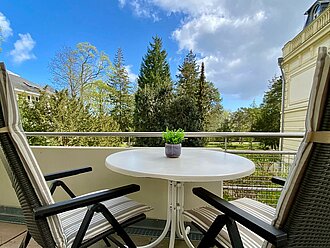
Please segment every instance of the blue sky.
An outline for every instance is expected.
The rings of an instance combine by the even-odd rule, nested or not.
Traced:
[[[226,109],[235,110],[239,107],[249,106],[254,99],[259,104],[271,78],[275,75],[279,75],[277,60],[285,43],[301,31],[305,20],[304,13],[315,1],[279,0],[164,0],[96,0],[92,2],[85,0],[47,0],[1,0],[0,11],[0,25],[4,39],[1,46],[0,60],[5,62],[8,69],[35,83],[42,84],[51,84],[51,80],[48,65],[50,61],[63,46],[74,46],[80,42],[89,42],[109,55],[111,60],[119,46],[123,49],[126,64],[133,81],[139,71],[142,59],[153,36],[158,35],[163,39],[163,44],[168,54],[173,79],[185,55],[191,48],[198,56],[199,62],[205,61],[207,79],[211,81],[218,87],[223,99],[223,104]]]

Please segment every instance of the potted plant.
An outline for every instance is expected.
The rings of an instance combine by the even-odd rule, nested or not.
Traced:
[[[177,130],[169,130],[167,127],[165,132],[162,133],[162,137],[165,142],[165,155],[170,158],[176,158],[180,156],[181,152],[181,144],[184,139],[184,130],[181,129],[181,128]]]

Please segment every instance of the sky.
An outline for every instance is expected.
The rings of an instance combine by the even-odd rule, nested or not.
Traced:
[[[281,75],[276,59],[282,57],[282,47],[302,30],[306,19],[304,12],[315,2],[310,0],[144,0],[96,0],[92,1],[82,0],[0,0],[0,27],[3,38],[1,46],[0,61],[4,61],[9,70],[33,82],[41,85],[52,84],[49,68],[50,61],[65,45],[74,48],[78,42],[88,42],[108,54],[112,62],[118,47],[123,50],[126,67],[132,82],[136,82],[142,60],[153,37],[158,36],[162,38],[164,48],[167,52],[173,80],[176,80],[177,69],[191,48],[197,56],[198,63],[204,61],[207,80],[213,82],[221,94],[223,107],[227,110],[234,111],[240,107],[248,107],[254,102],[259,105],[272,77]]]

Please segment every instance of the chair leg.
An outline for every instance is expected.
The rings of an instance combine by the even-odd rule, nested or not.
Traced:
[[[20,248],[26,248],[28,245],[31,239],[31,235],[30,235],[29,231],[27,231],[19,247]]]
[[[215,244],[215,239],[223,227],[224,227],[228,220],[228,217],[224,215],[218,215],[208,230],[205,234],[198,246],[198,248],[209,248],[214,246]]]
[[[122,239],[129,248],[136,248],[136,246],[125,231],[118,222],[115,218],[110,212],[103,204],[99,203],[92,206],[88,207],[88,211],[86,213],[78,231],[76,235],[76,237],[72,245],[72,248],[77,248],[81,247],[85,235],[89,225],[95,212],[100,213],[107,219],[112,226],[113,228]],[[106,243],[110,245],[110,243],[108,243],[103,239]],[[127,246],[122,246],[125,247]]]
[[[137,247],[122,227],[115,218],[103,204],[98,204],[99,208],[99,210],[98,211],[102,213],[104,216],[109,222],[117,233],[122,239],[128,247],[133,248]]]
[[[103,238],[103,240],[105,243],[107,247],[111,247],[111,245],[107,238]]]
[[[243,248],[243,245],[240,234],[238,230],[236,222],[233,219],[229,218],[229,220],[226,225],[231,242],[233,248]]]
[[[85,215],[83,220],[78,231],[76,235],[76,237],[72,245],[72,248],[79,248],[81,245],[86,232],[94,214],[95,210],[95,204],[93,207],[89,208]]]
[[[119,247],[117,248],[126,248],[128,247],[122,244],[122,243],[112,236],[108,236],[107,238],[113,243],[117,246]]]

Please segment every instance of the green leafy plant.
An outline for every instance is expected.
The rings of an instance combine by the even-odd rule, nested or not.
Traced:
[[[165,142],[165,143],[170,144],[181,144],[184,139],[184,130],[180,128],[176,130],[169,130],[170,129],[166,128],[166,132],[164,132],[162,133],[162,137]]]

